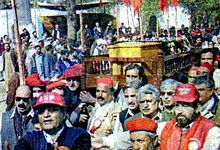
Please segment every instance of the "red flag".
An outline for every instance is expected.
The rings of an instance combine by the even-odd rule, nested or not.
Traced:
[[[159,0],[159,9],[164,12],[165,11],[167,10],[168,6],[168,1],[166,0]]]
[[[132,6],[135,12],[138,13],[140,12],[140,6],[142,2],[142,0],[132,0]]]
[[[177,8],[178,2],[178,0],[171,0],[172,5],[176,8]]]
[[[130,0],[123,0],[123,3],[128,6],[130,5]]]
[[[99,0],[99,5],[102,6],[102,0]]]

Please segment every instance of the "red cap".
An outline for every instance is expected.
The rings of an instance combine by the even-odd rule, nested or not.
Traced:
[[[77,64],[75,65],[74,65],[70,67],[64,71],[62,76],[65,78],[70,78],[77,77],[81,76],[82,72],[82,64]]]
[[[99,78],[97,81],[97,85],[101,83],[108,84],[106,85],[113,86],[113,81],[111,79],[107,78]]]
[[[197,71],[195,72],[199,71],[199,67],[197,66],[193,66],[188,70],[191,71]]]
[[[65,87],[66,85],[66,83],[58,81],[53,83],[52,83],[47,86],[47,91],[51,90],[57,87]]]
[[[45,92],[47,93],[42,93],[37,99],[36,104],[32,107],[35,108],[36,108],[40,106],[47,105],[55,105],[63,107],[67,106],[65,104],[65,102],[63,98],[60,94],[53,92]]]
[[[26,85],[35,87],[39,87],[46,86],[47,82],[45,82],[41,80],[40,79],[39,74],[37,73],[33,73],[35,74],[32,74],[25,79],[25,81]]]
[[[189,84],[181,84],[177,87],[174,97],[173,95],[173,100],[177,102],[193,103],[194,102],[197,100],[198,100],[199,96],[199,94],[196,88],[193,84],[187,83]]]
[[[216,58],[217,61],[220,61],[220,55],[217,55]]]
[[[155,133],[157,129],[158,126],[157,123],[152,120],[148,118],[136,118],[132,119],[128,121],[127,120],[126,127],[130,132],[137,131],[146,131],[153,132]]]
[[[206,68],[211,72],[215,71],[214,70],[214,67],[208,63],[206,62],[202,64],[201,63],[200,67],[205,67]]]

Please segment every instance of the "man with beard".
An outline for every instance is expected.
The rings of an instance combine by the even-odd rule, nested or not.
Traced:
[[[19,139],[28,131],[30,131],[34,129],[34,125],[32,124],[32,120],[34,116],[34,112],[31,106],[31,92],[29,87],[25,85],[22,85],[18,87],[16,91],[15,105],[15,109],[13,109],[4,113],[3,112],[2,118],[1,141],[2,139],[2,149],[6,149],[9,148],[13,149],[14,146]]]
[[[191,150],[194,149],[199,150],[197,149],[212,150],[218,150],[220,147],[220,128],[212,121],[207,119],[201,115],[200,115],[198,106],[199,102],[199,94],[195,86],[191,84],[182,84],[177,87],[176,92],[173,98],[176,103],[175,106],[175,113],[176,117],[167,123],[162,131],[160,149],[163,150],[182,150],[187,149]]]
[[[90,136],[84,129],[75,127],[67,127],[65,124],[66,119],[65,104],[63,97],[57,93],[52,92],[48,92],[40,95],[37,100],[36,104],[33,106],[37,113],[39,122],[42,128],[42,131],[35,131],[29,132],[21,138],[15,146],[13,150],[41,150],[39,149],[46,150],[62,149],[69,150],[90,150],[91,144]]]

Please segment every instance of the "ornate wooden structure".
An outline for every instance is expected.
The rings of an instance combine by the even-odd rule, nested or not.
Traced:
[[[84,57],[83,60],[83,70],[82,81],[83,89],[88,88],[92,88],[96,87],[96,80],[101,77],[107,77],[113,80],[115,85],[120,80],[120,86],[123,86],[125,81],[125,76],[124,71],[126,66],[130,63],[138,63],[142,65],[145,69],[145,73],[148,79],[148,83],[150,83],[159,87],[163,79],[167,77],[171,77],[177,74],[182,71],[186,70],[195,63],[198,62],[199,52],[195,52],[195,49],[187,52],[183,52],[178,54],[169,55],[165,56],[162,49],[162,42],[123,42],[121,43],[116,43],[112,45],[108,46],[109,51],[109,55],[96,56]]]

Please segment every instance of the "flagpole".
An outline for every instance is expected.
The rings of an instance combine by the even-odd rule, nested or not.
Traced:
[[[18,63],[19,69],[20,81],[20,85],[24,85],[24,60],[22,56],[22,45],[20,37],[19,29],[18,18],[16,3],[16,1],[14,0],[12,0],[12,8],[14,9],[15,17],[14,29],[15,31],[16,45],[18,56]]]
[[[140,31],[141,41],[143,41],[143,28],[142,23],[141,12],[141,8],[140,11],[138,15],[139,17],[139,21]]]
[[[178,14],[177,7],[175,7],[176,15],[176,19],[175,17],[176,23],[175,21],[176,27],[175,33],[176,31],[175,35],[176,33],[176,39],[177,37],[177,33],[178,21],[178,16],[177,12]]]

